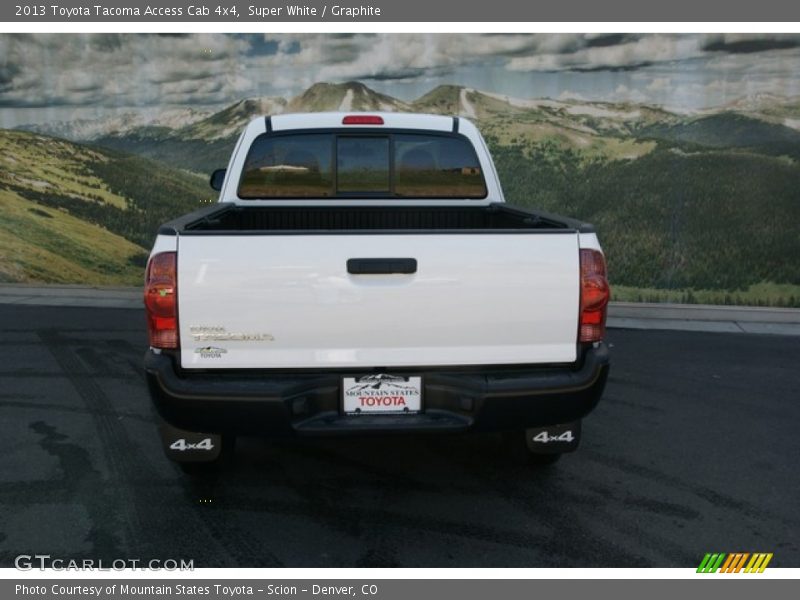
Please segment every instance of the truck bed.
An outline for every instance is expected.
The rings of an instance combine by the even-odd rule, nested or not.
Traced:
[[[570,232],[591,233],[595,229],[589,224],[560,216],[513,207],[499,203],[479,206],[243,206],[229,203],[221,203],[190,213],[163,225],[158,232],[163,235],[230,235],[234,233],[271,234],[310,233],[360,233],[379,231],[383,233],[459,233],[470,232],[499,233],[528,232],[535,230],[542,232]]]

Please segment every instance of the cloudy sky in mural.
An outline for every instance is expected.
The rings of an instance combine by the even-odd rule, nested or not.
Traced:
[[[105,114],[132,109],[153,111],[186,105],[209,110],[251,96],[293,96],[317,81],[341,82],[358,79],[376,90],[409,101],[442,83],[457,84],[523,98],[543,97],[654,103],[675,110],[688,111],[723,104],[745,96],[766,93],[789,96],[800,95],[800,35],[757,34],[519,34],[290,34],[272,35],[190,34],[186,35],[80,34],[5,35],[0,35],[0,126]]]

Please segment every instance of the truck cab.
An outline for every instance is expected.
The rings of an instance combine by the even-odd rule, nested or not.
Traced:
[[[263,117],[252,120],[240,136],[226,169],[213,173],[211,183],[220,193],[218,203],[164,224],[159,230],[146,272],[145,293],[150,347],[144,360],[151,395],[165,423],[162,431],[168,456],[182,463],[217,460],[223,439],[240,435],[291,436],[498,431],[523,448],[532,462],[549,462],[578,446],[581,419],[599,402],[608,372],[608,352],[603,340],[609,291],[604,258],[593,226],[573,219],[506,205],[490,153],[477,128],[467,119],[434,115],[386,113],[317,113]]]

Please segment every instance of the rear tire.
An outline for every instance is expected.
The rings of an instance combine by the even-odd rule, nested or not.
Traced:
[[[546,454],[539,454],[529,453],[527,461],[529,465],[539,467],[544,467],[555,464],[557,462],[561,459],[563,455],[562,453]]]
[[[219,463],[218,459],[213,461],[203,462],[175,462],[184,474],[194,477],[200,477],[207,476],[219,470]]]

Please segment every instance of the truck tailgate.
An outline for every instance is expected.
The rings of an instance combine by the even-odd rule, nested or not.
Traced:
[[[183,368],[224,369],[247,368],[328,368],[540,363],[575,362],[579,303],[579,257],[577,232],[558,232],[418,234],[180,235],[178,242],[178,289],[181,360]],[[349,274],[347,260],[361,258],[412,258],[417,260],[416,273]]]

